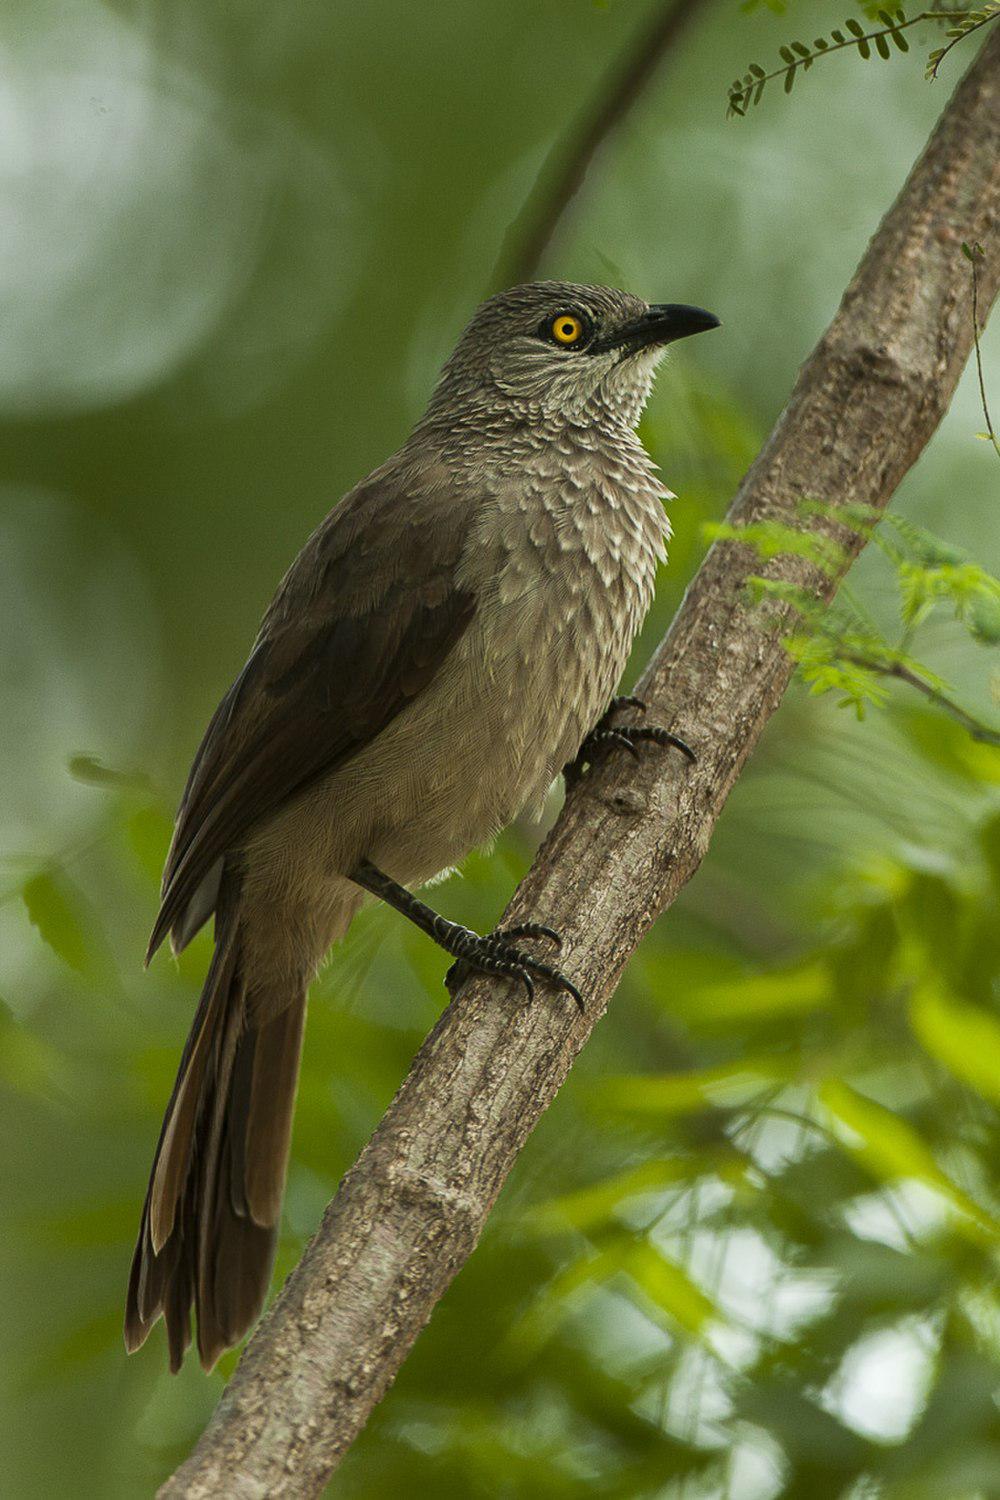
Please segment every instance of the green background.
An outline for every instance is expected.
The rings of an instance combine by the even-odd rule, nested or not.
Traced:
[[[140,968],[173,808],[204,722],[243,660],[275,582],[330,504],[405,438],[457,333],[482,294],[547,153],[582,116],[653,6],[568,0],[402,2],[10,0],[0,21],[0,286],[0,739],[0,1154],[4,1195],[0,1493],[20,1498],[147,1496],[193,1443],[232,1368],[167,1376],[161,1331],[129,1361],[119,1340],[123,1286],[156,1130],[207,960],[204,934],[181,960]],[[581,1496],[705,1500],[968,1500],[1000,1494],[995,1273],[1000,1084],[998,758],[915,698],[900,696],[862,720],[794,687],[729,803],[702,871],[646,942],[561,1096],[525,1150],[484,1238],[329,1491],[340,1498]],[[637,661],[661,634],[705,548],[702,524],[721,515],[975,44],[953,52],[937,85],[921,78],[930,27],[891,65],[830,58],[785,98],[776,84],[748,120],[725,120],[727,84],[753,57],[771,67],[779,43],[831,29],[841,11],[816,5],[782,16],[710,0],[595,165],[542,270],[712,308],[723,331],[678,347],[661,374],[643,431],[671,489],[675,540]],[[444,1002],[444,957],[389,911],[367,911],[314,987],[277,1279],[286,1275]],[[898,510],[996,569],[999,474],[969,371],[941,431],[898,495]],[[485,930],[495,921],[539,836],[526,824],[435,892],[444,911]],[[923,627],[922,656],[979,715],[995,712],[996,661],[944,612]],[[888,630],[899,629],[895,577],[872,548],[852,575],[853,596]],[[1000,403],[1000,341],[984,338],[985,377]]]

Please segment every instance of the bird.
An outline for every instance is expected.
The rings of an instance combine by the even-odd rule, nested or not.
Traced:
[[[664,486],[635,429],[667,345],[720,324],[699,306],[648,302],[621,289],[542,280],[500,292],[478,307],[445,364],[424,413],[401,448],[347,494],[320,523],[282,579],[244,666],[208,724],[181,799],[146,962],[168,936],[176,954],[214,917],[214,949],[157,1143],[128,1282],[124,1335],[131,1353],[163,1316],[171,1371],[179,1370],[197,1324],[197,1352],[206,1371],[243,1337],[264,1306],[277,1241],[309,985],[332,944],[344,935],[362,903],[378,897],[414,922],[455,958],[451,987],[471,970],[508,976],[532,994],[537,981],[584,1001],[574,981],[527,944],[560,945],[556,930],[536,922],[482,936],[433,912],[413,891],[454,867],[525,811],[537,810],[563,768],[572,776],[617,745],[633,750],[644,738],[694,755],[680,737],[653,725],[620,725],[615,690],[650,602],[669,534]]]

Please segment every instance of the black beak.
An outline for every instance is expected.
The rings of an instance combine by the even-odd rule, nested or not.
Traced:
[[[625,353],[634,353],[652,345],[666,344],[720,326],[720,320],[713,314],[699,307],[680,304],[654,304],[640,317],[591,344],[588,352],[601,353],[620,348]]]

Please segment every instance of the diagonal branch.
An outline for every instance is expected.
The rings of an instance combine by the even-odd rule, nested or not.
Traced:
[[[791,613],[777,601],[769,630],[743,599],[747,577],[761,567],[753,549],[727,540],[714,545],[639,687],[644,698],[699,752],[697,766],[649,754],[638,767],[622,756],[577,787],[508,910],[511,921],[538,917],[559,926],[566,938],[565,965],[588,1000],[585,1018],[563,997],[545,993],[528,1008],[506,983],[478,979],[467,985],[427,1038],[389,1110],[327,1210],[320,1230],[249,1346],[195,1452],[160,1492],[165,1497],[274,1497],[316,1495],[380,1400],[437,1302],[472,1250],[515,1158],[606,1006],[626,963],[647,930],[699,866],[726,797],[789,681],[792,664],[779,639]],[[767,517],[802,525],[797,505],[806,494],[833,503],[884,506],[933,433],[948,404],[973,342],[961,240],[978,239],[985,249],[980,282],[983,309],[990,307],[1000,281],[1000,33],[991,36],[949,105],[848,288],[836,317],[802,371],[785,411],[740,488],[729,517],[741,524]],[[800,558],[777,558],[767,569],[827,599],[837,583]],[[811,524],[857,554],[864,539],[821,516]]]

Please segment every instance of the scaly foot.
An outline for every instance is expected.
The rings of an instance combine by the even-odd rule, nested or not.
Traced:
[[[561,949],[561,940],[556,930],[542,924],[528,922],[498,930],[486,937],[456,925],[453,933],[435,933],[436,940],[457,958],[445,977],[446,986],[453,996],[471,972],[504,975],[517,978],[523,983],[529,1000],[534,997],[534,979],[546,981],[572,995],[580,1011],[584,1012],[584,1002],[578,989],[560,970],[534,957],[515,945],[518,939],[546,939]]]

